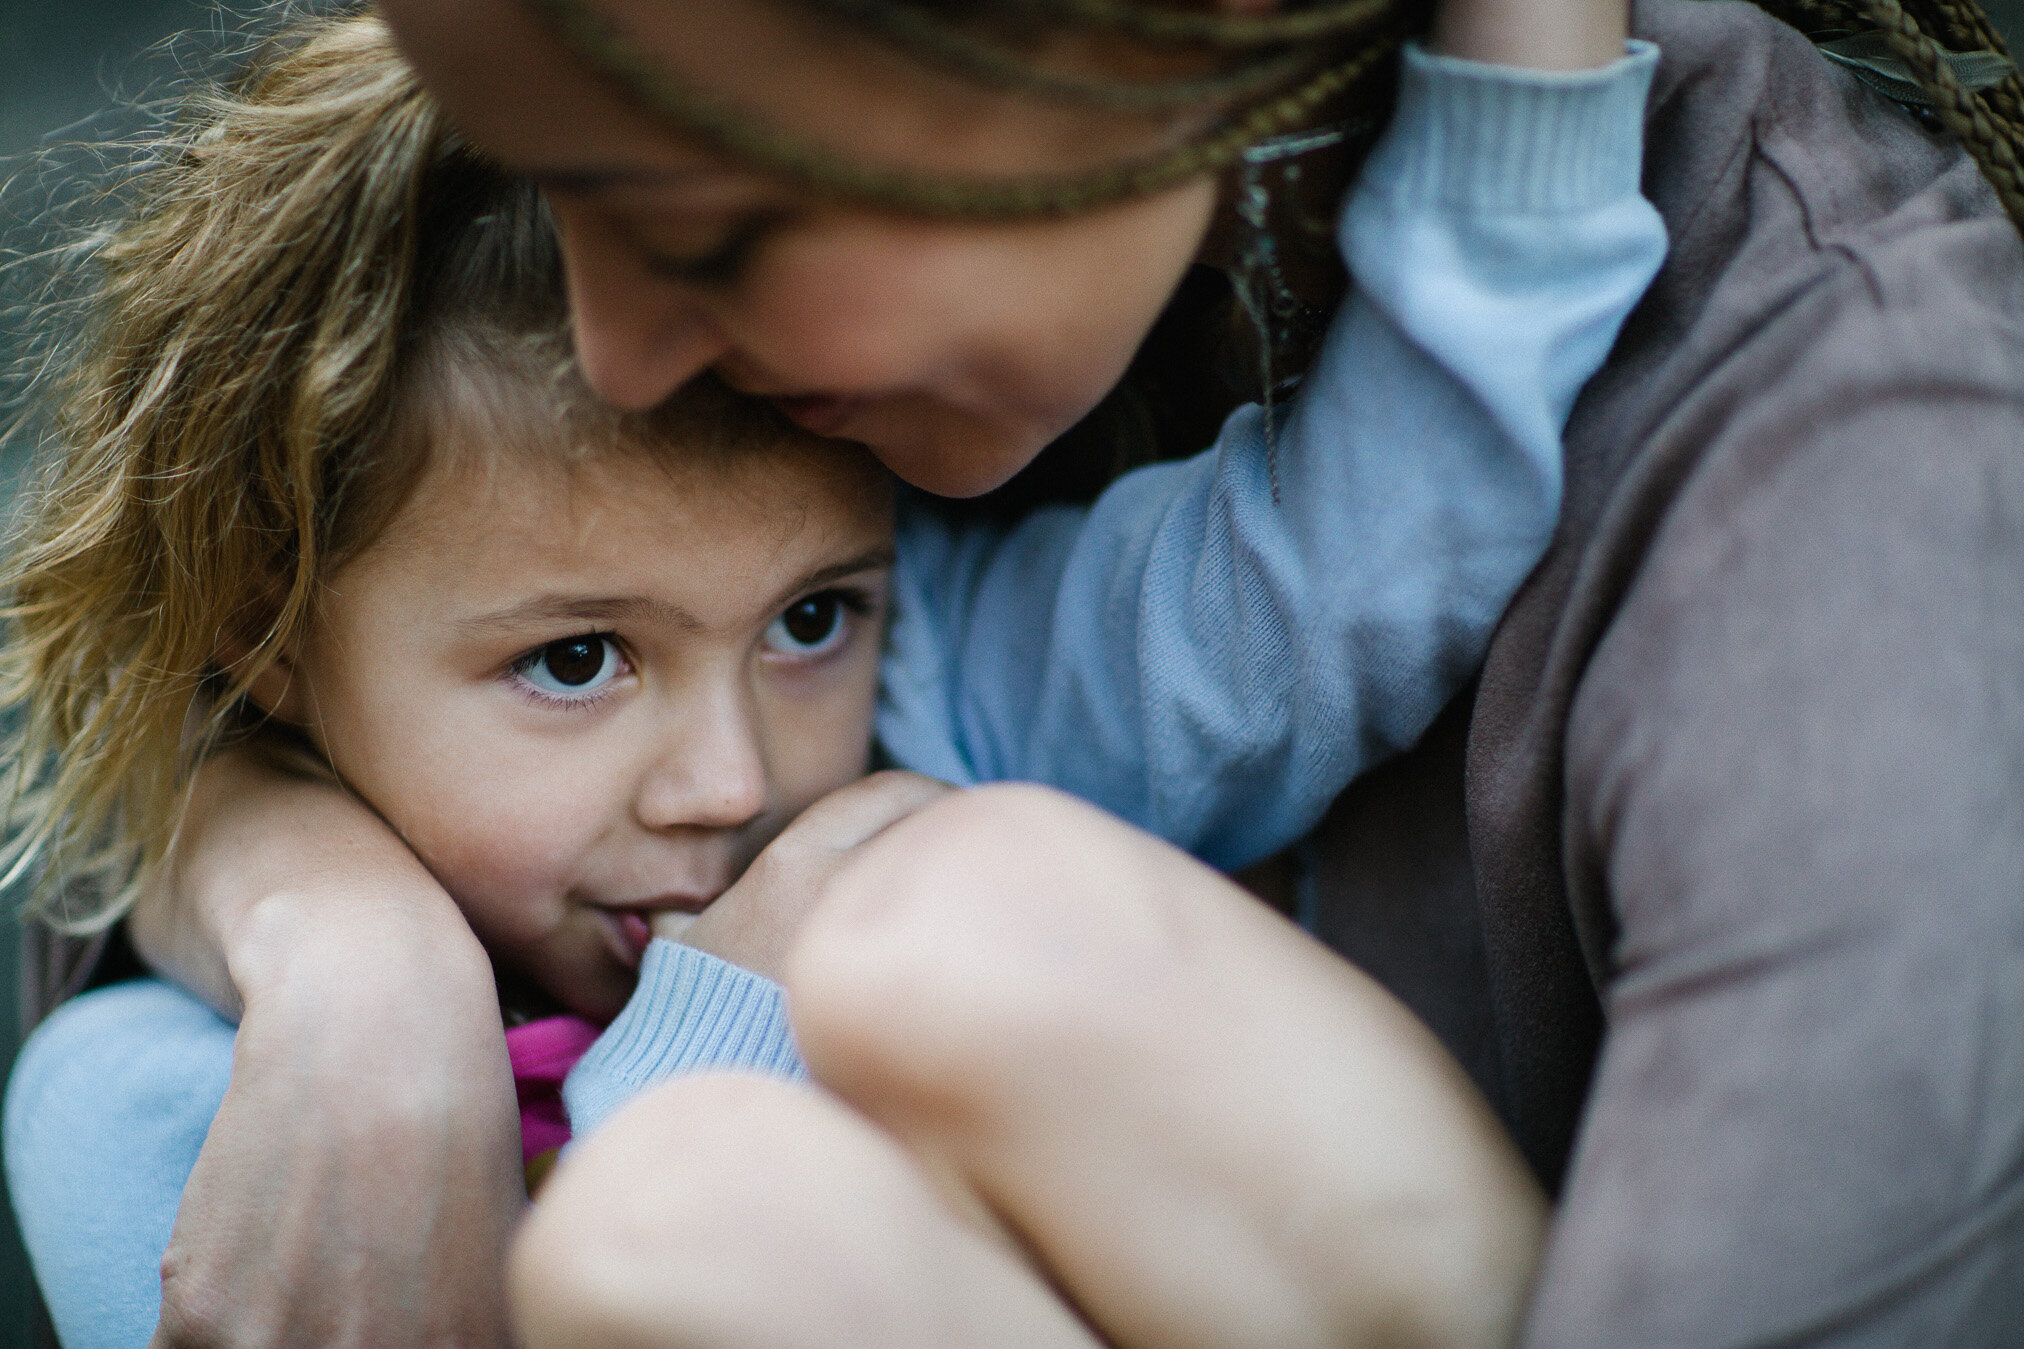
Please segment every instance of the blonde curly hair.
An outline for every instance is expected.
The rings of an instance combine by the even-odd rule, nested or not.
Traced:
[[[39,390],[51,424],[0,575],[8,627],[0,653],[0,705],[8,712],[7,880],[35,877],[30,912],[62,930],[84,934],[115,922],[169,854],[192,775],[208,754],[259,727],[247,689],[306,635],[323,584],[374,540],[407,498],[448,418],[510,385],[539,396],[495,402],[487,429],[544,449],[682,443],[684,451],[796,434],[769,411],[702,382],[655,414],[621,416],[583,392],[570,363],[560,261],[540,198],[463,146],[413,77],[375,14],[299,19],[260,49],[236,82],[189,93],[182,118],[120,190],[121,219],[89,240],[78,268],[87,286],[70,356]]]

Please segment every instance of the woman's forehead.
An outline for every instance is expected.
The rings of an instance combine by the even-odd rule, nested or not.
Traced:
[[[707,97],[837,156],[923,173],[977,176],[1067,173],[1156,152],[1193,130],[1166,114],[1110,113],[1046,102],[919,64],[873,36],[821,16],[792,0],[585,0],[671,78]],[[528,0],[382,0],[382,8],[423,77],[471,138],[514,170],[545,176],[726,167],[678,132],[653,120],[586,67],[546,28]]]

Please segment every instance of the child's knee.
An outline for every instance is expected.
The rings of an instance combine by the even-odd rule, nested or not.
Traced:
[[[885,1340],[874,1327],[906,1323],[906,1308],[923,1295],[919,1256],[947,1243],[950,1221],[899,1149],[831,1097],[776,1079],[726,1074],[677,1079],[640,1098],[582,1144],[550,1179],[514,1246],[508,1286],[520,1337],[532,1349],[652,1342],[714,1347],[764,1345],[779,1349],[855,1342],[934,1343],[905,1336]],[[851,1322],[867,1327],[861,1339],[839,1329]]]
[[[1189,903],[1169,904],[1175,893],[1223,883],[1184,854],[1071,797],[1042,787],[1007,784],[955,795],[898,824],[864,849],[833,882],[795,952],[786,979],[797,1036],[818,1077],[852,1097],[917,1089],[972,1104],[1019,1089],[1021,1061],[1039,1068],[1122,1042],[1189,961]]]
[[[508,1270],[509,1292],[521,1338],[534,1349],[635,1342],[645,1327],[678,1334],[680,1343],[716,1344],[706,1329],[738,1296],[736,1288],[693,1277],[701,1267],[754,1240],[754,1214],[777,1215],[792,1196],[790,1173],[810,1148],[788,1149],[785,1167],[763,1141],[781,1132],[780,1119],[795,1117],[797,1087],[746,1076],[713,1075],[674,1080],[630,1103],[595,1135],[580,1141],[547,1183],[515,1242]]]

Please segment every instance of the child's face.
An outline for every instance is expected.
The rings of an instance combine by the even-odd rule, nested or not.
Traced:
[[[340,774],[404,836],[458,902],[495,956],[530,975],[568,1008],[595,1018],[615,1015],[630,990],[652,912],[701,909],[805,806],[866,772],[892,539],[891,488],[868,456],[847,448],[792,445],[705,464],[621,451],[569,467],[522,453],[430,472],[381,540],[337,575],[278,711],[308,728]]]

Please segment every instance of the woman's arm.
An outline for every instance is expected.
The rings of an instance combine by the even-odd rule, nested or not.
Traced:
[[[514,1097],[489,961],[447,895],[386,825],[336,788],[288,775],[244,751],[224,755],[202,770],[170,875],[131,917],[134,942],[149,961],[240,1022],[229,1089],[184,1193],[164,1267],[160,1344],[315,1342],[364,1345],[505,1344],[499,1273],[506,1239],[523,1203]]]

